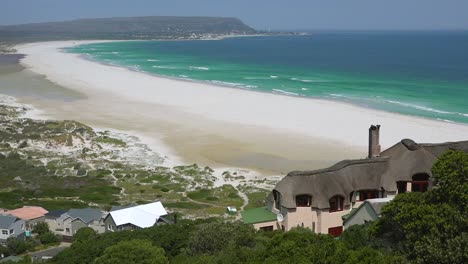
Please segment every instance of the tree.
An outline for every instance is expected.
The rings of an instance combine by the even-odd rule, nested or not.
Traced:
[[[195,255],[198,254],[214,254],[229,247],[250,247],[254,245],[254,238],[255,232],[252,227],[239,223],[208,223],[199,225],[195,231],[191,235],[188,246],[190,252]]]
[[[39,239],[42,244],[50,244],[55,243],[60,241],[60,240],[57,235],[56,235],[51,232],[47,232],[38,236]]]
[[[91,240],[96,238],[96,234],[95,230],[89,227],[84,227],[86,228],[82,228],[77,231],[73,238],[75,242],[83,242]]]
[[[460,151],[449,151],[441,156],[432,169],[434,180],[434,189],[425,193],[408,193],[400,194],[391,202],[382,209],[382,217],[373,225],[372,232],[378,238],[388,240],[394,249],[404,253],[409,260],[413,260],[418,263],[468,263],[468,257],[465,253],[468,242],[468,218],[466,214],[466,208],[468,204],[468,154]]]
[[[95,260],[95,264],[160,264],[164,264],[169,263],[167,258],[163,249],[152,245],[151,241],[147,240],[135,239],[136,240],[124,241],[118,243],[118,244],[109,247],[105,250],[103,255]]]
[[[433,175],[435,188],[433,192],[433,200],[439,203],[447,203],[459,209],[463,214],[467,213],[466,210],[468,206],[468,153],[461,151],[457,151],[451,150],[442,155],[438,161],[433,165],[432,172]]]
[[[33,229],[32,232],[37,234],[40,235],[44,234],[45,233],[50,232],[50,230],[48,224],[44,222],[40,222],[36,224]]]

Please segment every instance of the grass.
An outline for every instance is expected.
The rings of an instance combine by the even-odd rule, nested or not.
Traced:
[[[201,209],[210,207],[209,205],[193,203],[194,202],[173,202],[171,203],[166,203],[164,204],[167,208],[171,208],[188,209]]]

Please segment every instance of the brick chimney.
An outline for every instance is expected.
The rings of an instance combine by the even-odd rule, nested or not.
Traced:
[[[369,129],[369,151],[368,158],[373,158],[378,157],[380,156],[381,148],[379,141],[380,125],[371,125],[371,127]]]

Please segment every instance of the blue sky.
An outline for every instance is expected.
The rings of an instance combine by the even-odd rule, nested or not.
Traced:
[[[350,30],[413,30],[468,29],[468,0],[288,0],[167,0],[163,1],[159,0],[0,0],[0,25],[36,22],[56,21],[85,18],[124,16],[170,15],[195,16],[231,16],[240,18],[249,25],[257,29],[327,29]]]

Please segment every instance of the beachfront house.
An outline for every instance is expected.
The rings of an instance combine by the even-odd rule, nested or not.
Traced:
[[[71,209],[67,211],[60,210],[52,211],[46,216],[45,222],[49,225],[49,229],[54,233],[60,235],[64,237],[72,237],[80,229],[85,227],[89,227],[93,229],[98,233],[104,233],[105,229],[103,220],[106,215],[100,209],[92,208],[85,208],[81,209]]]
[[[24,238],[25,236],[25,230],[26,222],[23,220],[14,216],[8,215],[0,215],[0,245],[5,246],[8,238]]]
[[[247,220],[252,213],[248,211],[242,213],[245,222],[252,224],[258,229],[271,230],[281,229],[286,231],[296,227],[306,227],[317,233],[328,234],[335,236],[340,235],[344,228],[342,218],[351,213],[353,208],[357,208],[368,199],[383,198],[390,198],[400,193],[415,191],[416,192],[423,192],[431,188],[431,169],[437,158],[450,149],[461,150],[468,152],[468,141],[443,143],[439,144],[419,144],[409,139],[404,139],[381,153],[379,139],[380,126],[371,126],[369,130],[369,144],[368,155],[367,159],[348,160],[342,161],[326,169],[310,171],[292,171],[278,183],[266,199],[266,207],[268,211],[276,215],[276,220],[271,214],[263,219]]]
[[[104,221],[106,229],[106,232],[110,232],[126,230],[132,230],[150,227],[160,224],[164,224],[169,223],[162,217],[168,214],[161,202],[155,202],[147,204],[127,207],[125,208],[111,211],[107,216]]]

